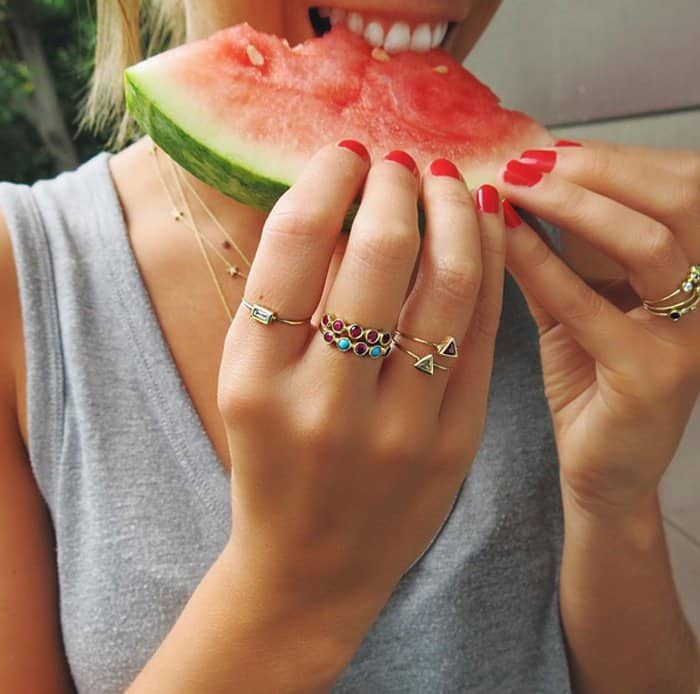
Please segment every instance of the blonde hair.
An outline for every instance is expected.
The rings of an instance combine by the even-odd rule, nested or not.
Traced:
[[[183,41],[185,34],[185,21],[182,0],[97,0],[97,31],[94,69],[89,92],[84,104],[81,125],[94,131],[110,134],[109,147],[119,148],[129,140],[133,133],[133,123],[126,113],[123,92],[123,71],[130,65],[137,63],[145,57]]]

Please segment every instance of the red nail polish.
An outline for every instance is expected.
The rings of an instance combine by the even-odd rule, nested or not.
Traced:
[[[534,167],[517,160],[512,160],[507,163],[507,168],[503,175],[505,181],[514,185],[531,187],[538,183],[543,177],[543,173]]]
[[[519,160],[524,163],[533,166],[541,172],[548,173],[552,171],[556,163],[557,157],[557,152],[549,150],[528,150],[521,153]]]
[[[504,200],[503,203],[504,216],[505,222],[507,227],[512,229],[516,228],[522,224],[522,220],[512,206],[508,200]]]
[[[340,142],[339,141],[338,146],[349,150],[353,152],[359,156],[365,161],[369,161],[370,157],[369,153],[365,146],[359,142],[354,140],[344,140]]]
[[[493,185],[482,185],[477,192],[477,207],[483,212],[493,214],[498,213],[500,205],[500,199],[498,190]]]
[[[562,139],[555,142],[554,147],[582,147],[582,144],[574,141],[564,140]]]
[[[418,168],[413,158],[407,153],[401,150],[395,150],[390,152],[385,156],[385,160],[399,163],[409,170],[413,175],[418,176]]]
[[[458,180],[462,180],[462,176],[456,166],[450,161],[446,159],[437,159],[431,163],[430,168],[431,174],[438,177],[442,177],[447,176]]]

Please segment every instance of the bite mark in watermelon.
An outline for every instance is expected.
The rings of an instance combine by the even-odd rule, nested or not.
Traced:
[[[342,26],[293,48],[277,36],[260,33],[245,23],[221,31],[208,38],[167,51],[129,68],[125,73],[126,104],[138,123],[165,152],[199,179],[242,203],[268,211],[294,182],[312,155],[325,144],[349,138],[364,142],[373,158],[381,158],[388,151],[401,148],[411,153],[422,170],[433,159],[444,156],[455,162],[472,190],[485,182],[498,186],[497,173],[504,163],[525,149],[552,145],[554,139],[541,125],[523,113],[502,108],[498,96],[440,48],[423,53],[409,51],[379,59],[365,40]],[[352,206],[344,223],[348,230],[357,205]]]

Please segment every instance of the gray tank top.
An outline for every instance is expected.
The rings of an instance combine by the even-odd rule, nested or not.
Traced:
[[[231,523],[229,482],[177,370],[136,263],[108,166],[109,155],[102,153],[76,171],[30,187],[0,183],[0,203],[8,224],[17,267],[26,349],[29,451],[33,473],[50,512],[55,532],[62,630],[67,657],[79,693],[116,694],[131,683],[172,627],[188,599],[225,544]],[[562,543],[562,514],[556,451],[540,372],[537,331],[519,289],[508,274],[485,433],[478,457],[443,525],[424,553],[402,577],[386,606],[332,690],[336,694],[571,694],[570,683],[558,605],[558,582]]]

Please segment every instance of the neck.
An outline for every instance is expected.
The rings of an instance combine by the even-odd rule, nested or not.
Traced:
[[[170,166],[174,166],[197,193],[203,202],[224,227],[248,258],[252,262],[258,247],[263,226],[269,212],[250,207],[234,200],[205,184],[179,165],[164,152],[159,149],[158,160],[171,192],[177,200],[179,196],[172,182]],[[154,197],[162,200],[161,209],[170,207],[168,195],[162,186],[151,151],[154,142],[148,137],[144,137],[115,158],[114,164],[122,174],[121,179],[133,195],[132,199],[143,205],[148,198]],[[247,271],[242,260],[235,256],[235,264]],[[198,208],[197,203],[188,195],[194,210]],[[134,178],[134,171],[144,172]],[[195,213],[201,218],[201,213]]]

